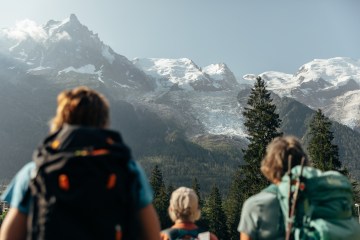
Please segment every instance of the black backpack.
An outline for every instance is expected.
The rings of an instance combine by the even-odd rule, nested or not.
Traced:
[[[199,228],[191,230],[189,230],[178,228],[169,228],[162,231],[162,233],[164,233],[168,236],[170,240],[194,240],[198,239],[198,236],[200,233],[207,232],[206,230]]]
[[[114,240],[127,239],[136,239],[136,219],[135,205],[137,200],[134,196],[137,187],[134,182],[135,174],[128,167],[128,163],[131,157],[129,149],[123,143],[121,137],[117,132],[96,128],[65,125],[62,129],[46,138],[42,145],[36,150],[33,157],[36,167],[30,182],[30,188],[33,201],[30,211],[28,225],[28,239],[46,240],[64,239],[68,240],[83,239],[89,240],[94,239]]]

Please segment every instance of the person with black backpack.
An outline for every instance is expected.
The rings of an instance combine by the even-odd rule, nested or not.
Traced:
[[[185,187],[181,187],[172,192],[170,200],[170,204],[168,210],[169,215],[174,224],[171,228],[168,228],[161,231],[160,235],[162,240],[190,240],[194,239],[203,240],[217,240],[218,238],[212,233],[208,231],[197,226],[195,222],[200,219],[201,212],[199,208],[198,197],[196,193],[193,189]]]
[[[151,188],[143,171],[139,164],[132,159],[130,150],[123,142],[119,133],[108,129],[109,123],[109,105],[107,99],[97,92],[86,87],[79,87],[59,93],[57,100],[58,104],[55,117],[51,121],[50,134],[34,152],[33,161],[25,165],[16,175],[1,198],[10,204],[10,209],[4,221],[0,231],[0,240],[35,239],[41,240],[54,239],[110,239],[114,240],[129,239],[159,239],[160,224],[155,210],[152,204],[153,197]]]

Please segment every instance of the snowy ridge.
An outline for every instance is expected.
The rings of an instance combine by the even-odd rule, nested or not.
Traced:
[[[322,78],[329,83],[335,86],[341,84],[345,81],[352,79],[356,81],[360,84],[360,60],[357,61],[350,58],[336,57],[337,58],[323,59],[316,59],[308,63],[303,65],[295,76],[298,79],[304,79],[300,82],[307,82],[312,81],[316,79]]]
[[[176,59],[171,59],[151,58],[145,59],[135,58],[132,62],[139,68],[146,72],[149,75],[157,79],[158,87],[163,88],[168,88],[175,84],[184,89],[189,90],[194,90],[190,83],[200,80],[207,79],[201,71],[191,60],[186,58]],[[164,79],[169,81],[163,81]]]
[[[152,58],[135,58],[132,62],[140,69],[157,80],[157,90],[167,90],[172,87],[175,86],[183,90],[215,91],[221,90],[232,89],[238,84],[233,74],[225,64],[213,64],[202,69],[195,64],[192,60],[186,58],[174,59]]]
[[[338,57],[327,59],[317,59],[305,64],[299,68],[298,72],[293,75],[279,72],[265,72],[259,75],[266,81],[268,89],[283,97],[291,97],[316,110],[319,108],[323,110],[326,115],[332,119],[350,127],[360,129],[360,61],[344,57]],[[256,77],[252,74],[243,75],[243,78],[251,83]]]
[[[116,53],[107,45],[102,42],[99,37],[79,22],[76,16],[73,14],[64,20],[60,21],[50,20],[44,25],[39,25],[32,21],[28,20],[21,21],[13,28],[0,30],[0,52],[24,63],[28,66],[25,70],[28,74],[50,76],[61,81],[71,81],[74,76],[72,73],[83,74],[90,74],[96,76],[84,76],[83,80],[85,85],[87,79],[97,86],[98,82],[93,80],[98,80],[103,84],[107,84],[111,87],[126,91],[122,93],[131,95],[129,89],[144,91],[148,91],[153,89],[153,84],[148,78],[145,73],[134,66],[127,58]]]
[[[89,64],[84,66],[83,66],[79,68],[69,67],[58,72],[58,76],[59,75],[66,73],[73,72],[83,74],[97,75],[100,82],[104,83],[105,82],[101,79],[102,75],[102,70],[96,71],[96,69],[94,65]]]
[[[101,52],[101,56],[111,64],[115,61],[116,56],[109,46],[102,43],[96,34],[93,34],[86,26],[82,25],[73,13],[69,17],[61,21],[50,20],[44,25],[40,25],[32,21],[27,19],[16,23],[15,27],[0,30],[0,42],[2,46],[8,46],[8,52],[16,57],[16,58],[25,62],[29,65],[38,65],[40,56],[43,59],[48,54],[48,50],[53,51],[62,48],[62,42],[70,42],[71,46],[73,46],[75,51],[81,53],[84,43],[94,49],[99,48]],[[71,53],[72,49],[63,49],[62,54],[67,51]],[[39,67],[43,67],[41,63]]]
[[[211,75],[213,79],[219,81],[223,80],[224,76],[224,74],[227,74],[227,72],[226,72],[228,69],[226,65],[222,63],[220,64],[212,64],[203,68],[203,71],[209,75]]]

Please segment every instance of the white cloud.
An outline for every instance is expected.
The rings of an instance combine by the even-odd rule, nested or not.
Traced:
[[[67,33],[69,32],[63,31],[62,32],[56,33],[55,38],[56,41],[60,41],[64,40],[66,41],[71,40],[71,36]]]
[[[14,28],[6,29],[3,30],[4,34],[8,37],[12,39],[19,40],[23,40],[27,38],[28,37],[30,37],[37,41],[42,41],[47,38],[47,34],[42,27],[43,26],[37,25],[34,21],[27,19],[17,22]]]

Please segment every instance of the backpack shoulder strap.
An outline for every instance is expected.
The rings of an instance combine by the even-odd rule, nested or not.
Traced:
[[[278,187],[274,184],[272,184],[270,185],[261,191],[265,192],[272,193],[276,195],[277,195],[278,191]]]
[[[191,236],[196,238],[197,237],[199,233],[206,232],[206,230],[199,228],[191,230],[182,229],[178,228],[169,228],[164,230],[161,232],[169,236],[169,239],[172,240],[180,239],[183,237],[187,236]]]

